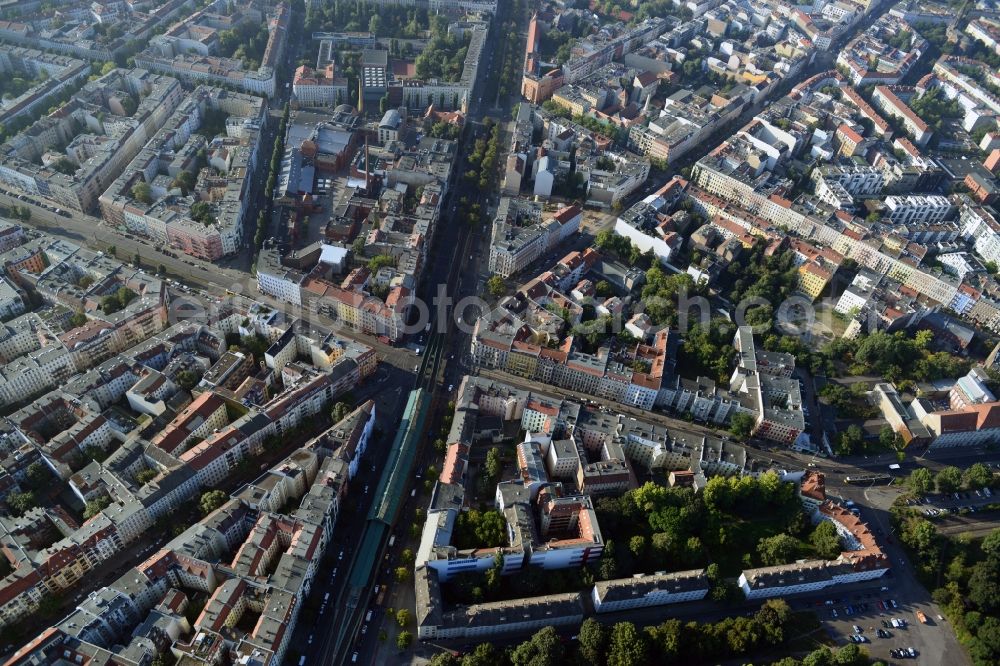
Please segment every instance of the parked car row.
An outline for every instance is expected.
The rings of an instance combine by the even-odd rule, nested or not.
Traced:
[[[64,217],[72,217],[69,212],[48,204],[41,203],[23,194],[15,194],[4,190],[0,190],[4,194],[25,202],[45,209]]]

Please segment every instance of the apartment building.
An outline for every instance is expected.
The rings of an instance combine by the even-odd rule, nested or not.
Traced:
[[[791,378],[794,367],[794,357],[786,354],[756,350],[751,327],[740,326],[734,340],[734,346],[739,353],[737,365],[730,382],[730,392],[747,395],[756,420],[753,432],[756,436],[789,445],[793,444],[805,430],[804,416],[798,381]]]
[[[835,560],[805,560],[783,565],[744,570],[739,578],[738,583],[748,600],[764,599],[808,592],[813,592],[834,586],[875,579],[885,575],[889,565],[888,558],[881,550],[868,526],[846,509],[827,500],[820,505],[813,515],[816,520],[830,520],[835,526],[845,549]]]
[[[415,573],[417,637],[421,640],[450,639],[481,639],[513,633],[529,633],[547,626],[576,626],[584,620],[584,609],[582,593],[574,593],[522,598],[510,601],[484,603],[466,607],[460,606],[452,610],[445,610],[436,573],[433,569],[421,567]]]
[[[518,273],[538,258],[577,232],[582,218],[582,210],[575,206],[566,206],[546,217],[541,206],[524,200],[502,197],[494,220],[490,250],[489,268],[491,272],[506,278]]]
[[[263,98],[200,85],[180,103],[173,114],[100,198],[101,210],[106,218],[123,225],[132,232],[206,260],[211,261],[235,253],[242,243],[247,207],[249,182],[256,167],[259,133],[267,120]],[[227,136],[214,138],[206,144],[198,130],[209,110],[227,112]],[[182,172],[195,173],[196,181],[192,191],[177,196],[177,178]],[[210,219],[194,219],[195,203],[208,204]],[[198,154],[201,150],[207,152],[207,167],[197,170]],[[142,198],[134,195],[141,183],[149,190]],[[172,159],[165,165],[164,155]]]
[[[939,195],[890,195],[885,198],[886,217],[894,223],[906,225],[927,225],[936,224],[944,221],[950,217],[953,211],[953,206],[946,196]]]
[[[215,30],[208,25],[200,25],[205,20],[204,10],[189,16],[163,34],[155,36],[150,40],[146,49],[134,55],[136,66],[165,73],[196,84],[201,83],[236,86],[249,93],[274,97],[276,90],[276,66],[284,49],[290,17],[290,8],[283,1],[274,7],[267,20],[269,37],[260,67],[255,71],[245,70],[242,60],[213,55],[214,50],[204,49],[204,53],[189,48],[191,41],[187,36],[193,28]]]
[[[926,53],[930,45],[915,29],[904,20],[890,14],[882,16],[867,29],[848,43],[838,54],[836,62],[838,66],[846,69],[848,77],[855,86],[860,86],[898,83]],[[909,44],[901,48],[889,45],[887,41],[904,32],[910,35]]]
[[[0,114],[0,123],[9,128],[13,127],[16,120],[29,115],[38,110],[45,104],[51,103],[52,98],[67,90],[76,88],[86,80],[90,73],[90,66],[84,61],[64,56],[48,54],[36,49],[19,47],[6,44],[0,47],[0,73],[7,76],[34,79],[44,71],[46,75],[44,80],[12,99],[5,99]]]
[[[932,401],[919,397],[909,405],[915,416],[928,430],[932,439],[930,446],[936,448],[945,448],[979,446],[997,441],[1000,430],[1000,403],[994,402],[975,403],[954,410],[949,404],[946,409]]]
[[[994,17],[983,16],[970,20],[965,29],[966,33],[975,39],[981,42],[1000,56],[1000,22]]]
[[[266,663],[283,663],[287,656],[302,603],[312,587],[317,563],[335,530],[338,494],[346,479],[343,462],[308,448],[297,450],[220,508],[191,527],[111,584],[94,592],[66,617],[31,640],[11,663],[22,664],[54,661],[70,655],[139,664],[168,649],[186,660],[212,660],[221,652],[224,634],[229,642],[226,651],[239,661],[262,660]],[[279,515],[261,506],[269,504],[263,496],[247,491],[264,488],[266,483],[273,490],[280,488],[286,501],[302,500],[291,515]],[[208,601],[193,623],[184,618],[190,593],[204,594]],[[244,626],[238,620],[251,612],[255,621]],[[280,479],[277,484],[267,482],[269,477]]]
[[[0,166],[0,182],[9,189],[49,200],[64,208],[90,212],[103,192],[163,124],[181,101],[183,94],[179,81],[140,69],[125,70],[117,69],[87,84],[57,113],[45,116],[0,146],[3,162]],[[65,158],[77,169],[70,174],[52,168],[52,148],[64,146]]]
[[[722,199],[730,214],[740,213],[734,216],[746,227],[760,229],[771,225],[784,227],[799,236],[830,247],[842,255],[879,274],[886,274],[925,297],[940,303],[950,303],[956,293],[959,283],[947,277],[922,270],[916,263],[904,256],[893,254],[873,248],[869,238],[848,227],[837,217],[823,217],[808,209],[799,209],[768,186],[767,179],[750,177],[740,169],[729,168],[717,154],[701,159],[695,166],[692,177],[695,188],[688,187],[689,197],[703,191]],[[723,146],[716,153],[725,151]]]
[[[975,254],[984,261],[1000,263],[1000,222],[988,208],[963,204],[959,210],[959,220],[961,227],[961,234],[964,239],[972,241]]]
[[[925,146],[933,135],[933,131],[928,124],[915,113],[905,100],[912,97],[917,93],[915,88],[900,86],[879,85],[875,87],[872,97],[874,104],[885,113],[900,120],[907,131],[913,138],[914,143],[918,146]]]
[[[296,68],[292,84],[292,89],[296,99],[305,106],[327,106],[332,107],[343,103],[348,99],[347,78],[338,74],[335,63],[330,61],[321,69],[314,70],[305,65]]]
[[[302,305],[301,292],[301,286],[306,277],[303,272],[283,266],[277,246],[270,242],[265,242],[264,247],[260,250],[256,267],[257,281],[257,287],[261,293],[271,295],[285,302],[300,306]]]
[[[683,239],[673,228],[667,214],[683,194],[686,182],[675,178],[622,213],[616,220],[614,230],[616,234],[627,238],[643,252],[651,251],[661,262],[668,263],[674,252],[678,250]]]
[[[980,104],[996,113],[1000,113],[1000,98],[992,93],[978,82],[977,78],[969,73],[969,69],[978,70],[988,81],[993,71],[985,62],[958,56],[942,55],[935,63],[932,70],[933,74],[940,79],[947,82]]]
[[[852,165],[825,165],[814,170],[811,176],[816,184],[816,195],[832,205],[837,205],[844,198],[843,192],[850,198],[868,196],[874,196],[880,193],[885,185],[884,174],[875,167],[851,164]]]
[[[596,613],[609,613],[661,605],[701,600],[707,595],[710,585],[704,570],[690,570],[664,574],[642,574],[628,579],[615,579],[597,582],[592,589],[591,598]]]

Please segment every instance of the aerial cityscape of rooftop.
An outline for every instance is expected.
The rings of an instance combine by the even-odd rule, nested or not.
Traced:
[[[0,666],[170,666],[395,665],[466,666],[620,666],[700,664],[996,666],[1000,660],[1000,473],[1000,2],[993,0],[349,0],[0,0]]]

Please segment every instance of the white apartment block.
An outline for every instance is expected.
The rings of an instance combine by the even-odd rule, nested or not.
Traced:
[[[304,277],[302,273],[282,266],[276,249],[266,247],[261,250],[257,264],[257,286],[261,293],[273,296],[285,302],[301,306],[301,291],[300,286]]]
[[[985,261],[991,261],[1000,264],[1000,223],[991,212],[984,208],[962,205],[959,215],[962,237],[973,242],[974,250],[979,257]]]
[[[875,579],[884,575],[887,569],[856,570],[838,561],[808,560],[803,562],[744,571],[737,581],[747,600],[764,599],[818,591],[832,586]]]
[[[906,225],[913,224],[933,224],[943,221],[949,217],[952,211],[952,205],[947,198],[941,195],[909,195],[903,196],[891,195],[885,198],[886,215],[893,223]]]
[[[966,33],[975,39],[982,42],[1000,56],[1000,25],[1000,21],[986,17],[980,17],[970,21],[966,28]]]
[[[24,313],[26,309],[24,301],[20,293],[7,278],[0,276],[0,319],[9,319],[20,315]]]
[[[653,606],[702,600],[706,595],[710,586],[704,570],[693,570],[664,574],[642,574],[632,578],[598,581],[590,592],[595,611],[599,613],[615,612]]]
[[[844,166],[823,166],[814,171],[812,177],[817,183],[836,183],[852,196],[871,196],[880,193],[885,184],[883,172],[871,166],[863,165],[846,165]]]

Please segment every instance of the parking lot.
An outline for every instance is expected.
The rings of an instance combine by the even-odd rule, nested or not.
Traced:
[[[1000,499],[988,487],[980,490],[967,490],[959,492],[930,495],[926,496],[920,500],[912,499],[907,502],[912,506],[917,506],[925,516],[930,517],[961,513],[976,513],[988,505],[1000,503]]]
[[[896,597],[890,587],[883,590],[827,599],[815,610],[839,646],[858,641],[874,658],[890,663],[942,664],[951,662],[943,655],[950,641],[946,640],[944,632],[951,633],[951,629],[932,612],[929,605],[908,603]],[[928,623],[923,624],[918,620],[917,611],[922,611]],[[913,648],[914,656],[897,652]]]

